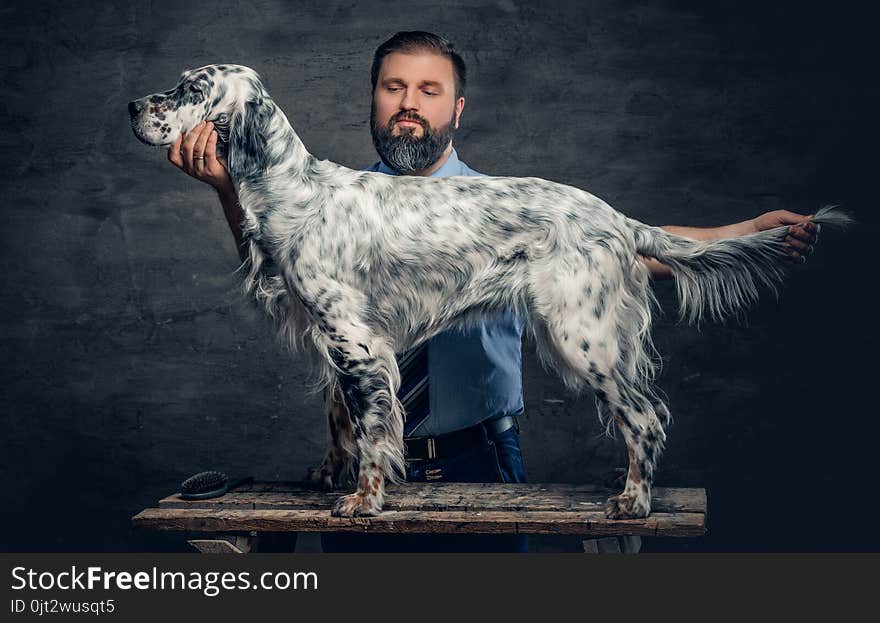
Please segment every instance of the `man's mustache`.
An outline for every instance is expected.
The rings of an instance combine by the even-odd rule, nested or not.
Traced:
[[[424,129],[430,127],[429,121],[414,113],[402,112],[394,115],[390,118],[388,126],[390,127],[398,121],[413,121],[418,123],[423,126]]]

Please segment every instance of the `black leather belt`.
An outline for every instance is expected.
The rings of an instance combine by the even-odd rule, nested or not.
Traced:
[[[514,416],[507,415],[500,418],[482,422],[466,429],[434,437],[404,439],[407,461],[424,460],[447,457],[477,447],[487,439],[487,435],[498,435],[517,425]]]

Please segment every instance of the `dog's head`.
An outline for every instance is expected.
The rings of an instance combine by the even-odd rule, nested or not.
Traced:
[[[261,80],[255,71],[245,66],[225,64],[207,66],[183,72],[177,85],[169,91],[152,94],[130,102],[128,106],[133,131],[136,137],[146,144],[154,146],[170,146],[182,132],[189,132],[193,127],[206,120],[214,122],[221,142],[228,142],[230,123],[235,111],[248,101],[265,95]]]

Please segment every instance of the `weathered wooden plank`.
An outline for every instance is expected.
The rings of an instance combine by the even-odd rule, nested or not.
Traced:
[[[260,483],[247,484],[214,500],[184,501],[176,494],[161,500],[159,508],[145,510],[132,520],[135,525],[151,529],[214,532],[249,532],[349,531],[387,533],[500,533],[567,534],[588,536],[639,535],[697,536],[705,533],[706,494],[704,489],[660,488],[654,489],[652,514],[647,519],[616,521],[604,518],[605,499],[612,491],[593,485],[522,483],[406,483],[389,487],[384,512],[376,518],[333,518],[328,511],[340,492],[321,492],[305,488],[299,483]]]
[[[133,518],[134,525],[143,528],[163,530],[222,532],[270,531],[275,532],[351,531],[382,533],[504,533],[585,535],[700,536],[705,533],[705,515],[701,513],[652,513],[648,518],[633,520],[608,520],[602,512],[584,511],[529,511],[523,512],[501,511],[469,512],[464,511],[385,511],[379,517],[363,518],[333,518],[325,509],[240,510],[154,508],[144,510]]]
[[[606,497],[614,492],[591,485],[567,485],[531,483],[503,484],[461,483],[407,483],[388,487],[385,509],[389,511],[564,511],[602,511]],[[294,483],[254,483],[210,500],[191,501],[181,500],[177,494],[165,498],[158,504],[162,508],[234,510],[255,509],[328,509],[341,492],[322,492],[310,490]],[[655,512],[690,512],[705,513],[707,506],[705,489],[656,488],[653,493],[652,505]]]

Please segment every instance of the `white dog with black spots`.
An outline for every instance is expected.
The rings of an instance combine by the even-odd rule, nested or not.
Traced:
[[[786,226],[736,238],[697,242],[630,219],[584,190],[536,178],[492,177],[427,178],[356,171],[310,155],[253,70],[239,65],[213,65],[185,72],[174,89],[129,103],[135,136],[149,145],[166,146],[204,120],[213,120],[227,152],[228,168],[244,213],[243,233],[249,245],[244,287],[276,322],[284,342],[312,353],[322,385],[345,397],[346,410],[337,409],[331,419],[331,448],[313,478],[327,486],[340,485],[349,464],[357,465],[357,491],[337,499],[331,513],[340,516],[374,515],[382,510],[385,480],[398,480],[404,472],[402,431],[405,414],[396,394],[401,380],[394,355],[489,310],[512,309],[522,314],[535,338],[541,361],[575,391],[589,385],[596,394],[601,419],[620,430],[628,447],[629,467],[623,492],[608,499],[608,518],[637,518],[649,515],[653,474],[665,440],[671,414],[653,386],[656,364],[650,333],[653,302],[648,270],[639,257],[655,258],[670,267],[677,284],[682,317],[692,322],[735,314],[757,298],[760,288],[775,290],[784,275]],[[812,221],[844,226],[850,218],[833,208],[823,208]]]

